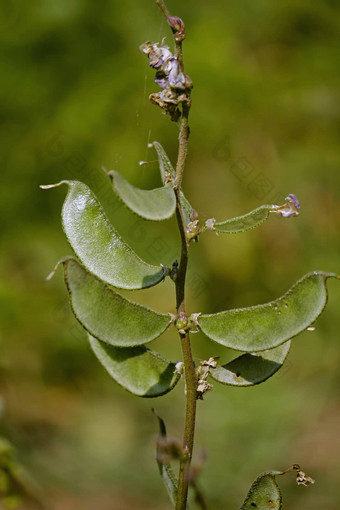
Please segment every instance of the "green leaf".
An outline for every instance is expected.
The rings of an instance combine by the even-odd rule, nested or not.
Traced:
[[[251,354],[247,353],[240,356],[228,363],[222,366],[217,365],[216,369],[211,369],[209,373],[213,379],[221,383],[234,386],[252,386],[263,382],[275,374],[282,366],[289,352],[291,342],[289,341],[276,348]]]
[[[157,152],[158,157],[161,176],[163,183],[166,183],[169,178],[174,179],[176,178],[176,173],[171,163],[171,162],[163,148],[159,142],[154,141],[152,144]],[[188,225],[191,221],[190,217],[193,209],[192,207],[184,195],[182,191],[180,191],[180,198],[186,224]]]
[[[119,196],[126,206],[142,218],[156,221],[168,219],[174,214],[176,206],[176,198],[172,186],[168,184],[160,188],[149,190],[145,190],[134,187],[117,172],[115,171],[110,171],[109,174],[112,179],[113,186]]]
[[[162,181],[164,183],[166,183],[169,177],[174,179],[176,177],[176,173],[173,167],[171,162],[162,146],[159,142],[155,141],[152,144],[154,147],[157,153],[158,157],[159,165]]]
[[[106,282],[116,287],[126,289],[138,289],[150,287],[162,281],[165,275],[165,270],[146,263],[138,257],[134,251],[125,243],[110,223],[101,206],[92,192],[85,184],[78,181],[62,181],[56,185],[42,186],[43,190],[63,184],[68,184],[69,190],[63,206],[62,214],[63,226],[67,237],[76,254],[88,270]]]
[[[223,222],[219,222],[214,224],[214,230],[220,233],[237,233],[244,232],[248,230],[252,229],[258,226],[268,219],[270,212],[274,207],[271,205],[263,205],[248,213],[241,216],[229,219]]]
[[[173,389],[180,377],[180,375],[175,363],[168,361],[158,354],[144,346],[125,348],[115,347],[99,341],[90,335],[88,335],[92,349],[100,362],[116,382],[135,395],[143,397],[155,397],[163,395]]]
[[[252,485],[244,502],[240,510],[268,510],[272,509],[279,510],[282,508],[282,502],[281,493],[275,479],[275,475],[283,474],[278,471],[269,471],[261,474]]]
[[[236,350],[248,352],[262,351],[276,347],[297,335],[311,325],[322,312],[327,302],[327,293],[326,280],[331,277],[338,277],[333,273],[328,273],[316,271],[306,275],[301,279],[286,293],[278,299],[269,303],[245,308],[230,310],[214,314],[198,316],[197,321],[200,328],[207,336],[218,343]]]
[[[160,336],[170,325],[171,319],[168,314],[159,313],[129,300],[119,294],[112,288],[87,271],[75,258],[67,258],[63,259],[65,282],[68,289],[74,315],[85,329],[93,336],[100,340],[113,345],[123,347],[128,347],[145,344]]]
[[[168,493],[170,499],[174,507],[176,506],[177,493],[178,489],[178,482],[176,477],[169,462],[164,462],[161,457],[161,454],[158,441],[157,446],[156,457],[159,470],[161,476]],[[167,437],[166,427],[163,419],[159,416],[157,412],[153,409],[152,411],[158,420],[159,426],[159,438],[162,439]]]

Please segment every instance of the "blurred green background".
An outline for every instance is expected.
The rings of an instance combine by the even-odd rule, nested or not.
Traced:
[[[70,313],[61,270],[50,283],[44,280],[58,259],[71,251],[61,229],[60,212],[66,189],[41,191],[39,185],[77,178],[89,184],[101,200],[115,227],[147,262],[169,264],[180,252],[175,220],[153,225],[138,219],[119,205],[101,168],[116,169],[137,186],[148,188],[159,185],[157,163],[139,166],[141,160],[155,161],[155,153],[146,144],[157,139],[175,162],[178,127],[147,101],[150,93],[159,90],[153,82],[154,73],[137,47],[146,40],[171,42],[170,31],[153,1],[9,0],[0,4],[1,29],[0,90],[1,230],[0,275],[0,380],[1,410],[0,433],[15,445],[19,459],[42,487],[55,510],[170,509],[153,457],[157,424],[150,410],[153,405],[167,421],[169,436],[181,436],[183,424],[183,384],[167,396],[152,401],[135,398],[113,382],[93,357],[81,328]],[[282,294],[297,278],[314,269],[339,272],[340,232],[340,194],[339,7],[337,1],[279,0],[238,1],[168,0],[170,12],[183,18],[188,31],[184,47],[186,70],[194,81],[190,147],[184,183],[185,192],[203,220],[212,217],[220,220],[243,213],[263,203],[280,203],[289,192],[298,195],[302,208],[299,218],[286,221],[275,217],[255,231],[228,237],[207,233],[192,247],[188,286],[188,312],[212,311],[269,301]],[[296,339],[284,369],[265,384],[251,389],[234,389],[217,385],[198,406],[196,454],[203,448],[209,456],[199,482],[211,509],[238,509],[252,481],[265,469],[284,469],[297,461],[317,482],[312,488],[297,487],[292,476],[281,479],[285,509],[334,510],[340,507],[339,429],[340,425],[339,384],[339,282],[329,281],[330,301],[314,332],[306,332]],[[174,311],[174,290],[171,280],[157,287],[133,294],[133,298],[163,311]],[[199,334],[193,337],[195,360],[219,353],[224,360],[231,355]],[[167,332],[153,347],[174,359],[181,357],[175,336]]]

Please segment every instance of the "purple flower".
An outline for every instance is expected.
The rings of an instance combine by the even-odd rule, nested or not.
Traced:
[[[300,209],[300,205],[298,200],[295,194],[289,194],[286,198],[287,201],[292,201],[294,205],[295,209],[299,210]]]
[[[297,198],[294,194],[290,194],[284,199],[286,199],[286,203],[281,206],[273,206],[272,210],[270,211],[275,212],[281,214],[282,217],[287,218],[294,216],[297,216],[299,213],[300,206],[299,202]]]
[[[186,79],[184,73],[180,70],[180,66],[178,61],[176,58],[172,58],[174,59],[171,59],[171,68],[169,74],[169,84],[171,88],[179,89],[181,90],[185,90],[186,86]]]
[[[155,77],[154,82],[158,85],[163,89],[168,85],[168,79],[166,75],[163,71],[157,71]]]
[[[149,41],[140,46],[140,50],[144,53],[149,56],[149,63],[150,67],[157,69],[163,68],[167,63],[173,56],[169,49],[166,45],[159,47],[159,43],[151,43]]]

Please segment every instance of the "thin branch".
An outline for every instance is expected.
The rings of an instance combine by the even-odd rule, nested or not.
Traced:
[[[187,502],[189,482],[189,474],[193,450],[195,428],[197,393],[197,383],[198,379],[195,365],[192,354],[189,332],[180,335],[185,373],[186,401],[185,427],[183,441],[183,447],[186,454],[181,461],[180,464],[176,510],[185,510],[187,506]],[[176,280],[176,303],[178,313],[186,311],[185,302],[185,286],[188,262],[189,241],[186,231],[186,225],[181,202],[181,186],[187,152],[187,146],[189,134],[188,119],[190,106],[183,104],[182,114],[180,127],[178,156],[176,168],[176,186],[175,190],[177,206],[176,207],[176,213],[177,221],[181,237],[181,257]]]
[[[180,463],[179,477],[178,482],[178,491],[177,495],[176,510],[186,510],[189,484],[190,478],[189,476],[193,450],[196,414],[197,377],[196,368],[193,360],[189,334],[181,337],[181,342],[185,372],[186,400],[186,406],[185,425],[183,441],[183,446],[185,454]]]
[[[176,505],[176,510],[185,510],[187,505],[188,490],[189,484],[189,474],[193,450],[196,413],[197,391],[197,383],[198,379],[195,365],[192,354],[189,332],[185,334],[180,334],[181,343],[185,372],[186,402],[185,427],[183,441],[183,448],[186,454],[180,463],[178,486],[178,493]],[[186,313],[185,298],[185,285],[187,272],[188,260],[189,242],[186,231],[186,224],[181,202],[181,186],[184,170],[189,133],[188,122],[189,107],[183,106],[180,128],[178,157],[176,168],[176,186],[175,191],[177,204],[176,209],[176,213],[177,221],[181,238],[181,257],[176,280],[176,305],[178,313],[182,312]]]
[[[168,10],[163,0],[156,0],[157,5],[158,5],[163,12],[167,19],[169,16],[170,15]]]

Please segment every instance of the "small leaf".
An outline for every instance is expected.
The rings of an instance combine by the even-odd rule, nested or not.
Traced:
[[[169,462],[164,462],[161,457],[159,445],[161,443],[157,442],[157,448],[156,457],[159,470],[161,476],[166,488],[170,499],[175,508],[176,503],[178,486],[178,482],[176,477]],[[165,439],[167,436],[166,428],[164,420],[159,416],[157,412],[153,409],[152,411],[158,420],[159,426],[159,439]]]
[[[162,146],[159,142],[155,141],[152,144],[156,151],[158,156],[160,171],[163,184],[167,182],[169,178],[175,179],[176,175],[176,173],[173,167],[171,162]]]
[[[234,386],[250,386],[262,383],[276,373],[282,366],[289,352],[291,342],[289,341],[276,348],[251,354],[247,353],[240,356],[228,363],[222,366],[217,365],[215,369],[210,370],[209,375],[215,380],[221,383]]]
[[[279,510],[282,508],[282,502],[281,493],[274,476],[282,473],[278,471],[269,471],[261,474],[252,485],[244,502],[240,510],[268,510],[272,509]]]
[[[171,162],[163,148],[159,142],[154,141],[152,144],[157,152],[158,157],[161,176],[163,183],[165,183],[170,179],[168,178],[175,180],[176,176],[176,173],[171,163]],[[190,220],[191,213],[193,209],[192,207],[184,195],[182,191],[180,191],[180,197],[186,225],[190,224],[191,218]]]
[[[73,258],[63,259],[65,282],[69,292],[73,311],[76,317],[83,327],[96,338],[112,345],[123,347],[141,345],[149,342],[160,336],[170,325],[171,319],[168,314],[159,313],[129,300],[119,294],[112,288],[87,271],[78,261]]]
[[[180,375],[175,363],[168,361],[158,354],[144,346],[125,348],[115,347],[99,341],[90,335],[88,335],[91,346],[98,359],[111,376],[116,382],[135,395],[143,397],[155,397],[163,395],[173,389],[180,377]]]
[[[142,218],[156,221],[168,219],[174,214],[176,206],[176,200],[172,185],[166,185],[160,188],[149,190],[145,190],[134,187],[117,172],[112,170],[109,174],[112,179],[113,186],[119,196],[126,206]]]
[[[56,185],[42,186],[43,190],[63,184],[68,184],[69,190],[63,206],[62,214],[63,226],[67,237],[76,254],[87,269],[104,281],[116,287],[126,289],[138,289],[150,287],[162,281],[165,275],[165,270],[146,263],[125,243],[110,223],[101,206],[92,192],[85,184],[78,181],[62,181]]]
[[[327,273],[318,271],[304,275],[291,289],[278,299],[269,303],[245,308],[230,310],[214,314],[198,316],[197,321],[199,327],[207,336],[218,343],[236,350],[248,352],[262,351],[276,347],[297,335],[311,325],[322,312],[327,302],[327,293],[326,280],[331,277],[338,277],[333,273]]]
[[[214,230],[220,233],[237,233],[244,232],[248,230],[252,229],[258,226],[268,219],[269,214],[273,207],[272,205],[263,205],[248,213],[241,216],[229,219],[223,222],[219,222],[214,224]]]

